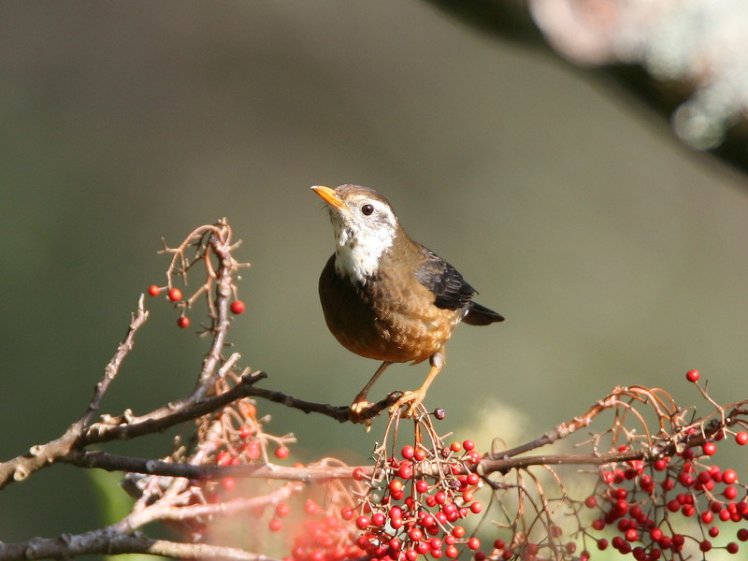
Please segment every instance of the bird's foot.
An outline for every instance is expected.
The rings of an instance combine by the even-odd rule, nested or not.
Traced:
[[[364,425],[367,432],[370,430],[372,422],[372,417],[366,414],[368,411],[374,404],[363,398],[357,397],[349,407],[349,413],[351,422]]]
[[[414,417],[417,409],[424,400],[426,393],[424,390],[419,388],[418,390],[408,391],[404,392],[400,398],[389,408],[390,415],[395,414],[402,406],[406,405],[408,406],[405,412],[405,416],[410,417]]]

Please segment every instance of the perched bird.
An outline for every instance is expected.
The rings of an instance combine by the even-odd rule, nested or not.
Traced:
[[[391,413],[408,404],[408,415],[422,402],[430,385],[445,364],[445,345],[459,321],[472,325],[487,325],[505,319],[499,314],[471,300],[475,291],[455,268],[424,246],[414,241],[405,233],[388,201],[372,189],[357,185],[345,184],[334,189],[313,185],[312,190],[327,203],[335,237],[335,253],[329,258],[319,280],[319,294],[327,326],[340,343],[349,350],[362,356],[382,361],[381,365],[350,406],[353,420],[357,420],[370,403],[366,400],[369,389],[390,364],[429,360],[431,368],[420,389],[405,392],[391,408]]]

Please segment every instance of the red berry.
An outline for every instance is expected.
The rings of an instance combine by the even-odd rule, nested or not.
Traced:
[[[233,314],[238,315],[242,314],[246,309],[245,303],[241,300],[234,300],[230,305],[230,310]]]
[[[420,446],[414,450],[414,459],[417,461],[422,461],[426,458],[427,454],[426,450]]]
[[[180,316],[177,320],[177,324],[179,328],[185,329],[189,327],[190,325],[190,321],[188,317],[184,316]]]
[[[708,540],[703,540],[699,545],[699,549],[703,552],[707,552],[711,550],[712,546],[712,543]]]
[[[282,523],[279,519],[275,518],[273,518],[268,522],[268,527],[271,532],[277,532],[281,530],[282,528]]]
[[[221,480],[221,484],[224,489],[229,492],[234,490],[236,486],[236,480],[232,477],[226,477],[222,479]]]
[[[700,376],[700,374],[698,370],[692,369],[694,370],[689,370],[686,374],[686,379],[690,382],[695,383],[699,380]]]
[[[251,436],[253,432],[252,428],[247,425],[242,425],[239,429],[239,436],[242,440],[246,440]]]
[[[276,458],[280,459],[284,459],[288,457],[289,453],[289,449],[284,446],[280,446],[274,450],[274,454]]]
[[[709,456],[710,456],[714,455],[717,451],[717,447],[715,443],[711,442],[705,442],[702,447],[703,454]]]
[[[147,290],[148,294],[153,297],[154,297],[160,294],[160,290],[162,290],[156,285],[150,285]]]
[[[639,539],[639,535],[638,531],[634,528],[629,528],[625,533],[625,539],[630,542],[633,542],[638,540]]]
[[[734,542],[731,542],[727,544],[726,549],[730,554],[735,554],[738,552],[739,548],[738,544]]]
[[[347,506],[341,509],[341,517],[342,519],[347,521],[352,520],[354,512],[352,508]]]
[[[416,542],[420,541],[423,537],[423,534],[420,529],[414,527],[409,530],[408,535],[411,540],[411,541]]]
[[[480,540],[476,537],[470,537],[467,543],[469,549],[476,550],[480,547]]]
[[[747,444],[748,444],[748,432],[743,431],[739,432],[735,435],[735,440],[738,445],[743,446]]]
[[[748,529],[744,528],[742,528],[738,530],[737,534],[737,538],[741,541],[748,541]]]
[[[435,519],[433,515],[429,514],[425,514],[420,520],[420,525],[425,528],[429,528],[436,525],[437,524]]]
[[[246,454],[250,460],[256,460],[260,458],[262,453],[261,447],[258,441],[252,440],[247,443],[246,448]]]
[[[482,508],[482,506],[480,502],[474,501],[470,506],[470,511],[475,514],[477,514],[481,512]]]
[[[463,538],[466,532],[464,527],[460,526],[455,526],[452,528],[451,535],[458,539]]]
[[[735,470],[731,469],[726,469],[722,474],[722,480],[725,484],[730,485],[736,482],[738,478]]]
[[[311,516],[315,515],[319,512],[321,508],[315,501],[311,499],[307,499],[304,505],[304,509],[305,513]]]
[[[367,529],[370,524],[370,518],[364,515],[360,515],[362,516],[357,517],[355,524],[358,529],[363,530]]]
[[[281,518],[287,516],[290,512],[290,508],[288,504],[283,502],[276,504],[275,513],[276,515]]]
[[[449,545],[446,549],[445,552],[445,556],[450,559],[455,559],[459,556],[459,552],[458,548],[453,545]]]
[[[404,459],[408,459],[409,460],[413,458],[415,450],[413,446],[409,445],[406,445],[402,447],[401,451],[401,455]]]
[[[411,479],[413,472],[412,463],[409,461],[404,461],[399,464],[397,475],[404,480]]]
[[[175,302],[182,300],[183,296],[183,295],[180,289],[176,288],[171,288],[168,292],[167,294],[170,301]]]
[[[469,452],[475,448],[475,443],[471,440],[464,440],[462,444],[464,450]]]
[[[418,480],[416,483],[415,488],[416,486],[416,491],[420,493],[424,493],[428,491],[428,483],[424,480]]]
[[[386,517],[383,513],[379,512],[377,512],[372,515],[371,519],[371,523],[375,526],[379,527],[383,526],[386,522]]]

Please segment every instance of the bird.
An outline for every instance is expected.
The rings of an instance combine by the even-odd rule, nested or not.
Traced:
[[[475,290],[455,268],[435,253],[408,236],[387,199],[371,188],[345,183],[335,188],[316,185],[310,189],[326,203],[334,231],[335,250],[328,260],[319,279],[319,296],[327,327],[342,346],[355,354],[382,362],[369,381],[355,397],[349,408],[351,421],[370,424],[363,414],[371,404],[367,399],[369,389],[392,363],[420,363],[428,359],[430,369],[422,385],[417,389],[404,392],[390,408],[391,415],[407,404],[406,415],[413,416],[425,397],[428,389],[445,364],[445,346],[459,322],[481,326],[503,321],[502,315],[474,301]]]

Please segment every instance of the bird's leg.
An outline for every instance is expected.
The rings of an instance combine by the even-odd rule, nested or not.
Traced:
[[[378,368],[374,374],[365,386],[357,395],[349,407],[351,419],[354,423],[361,422],[360,416],[363,411],[372,405],[367,399],[368,392],[387,367],[392,364],[392,362],[384,361]]]
[[[403,392],[403,394],[394,405],[389,408],[390,414],[393,414],[399,410],[401,406],[408,404],[406,415],[412,416],[415,410],[422,402],[430,385],[445,365],[446,361],[444,350],[442,349],[433,354],[429,360],[431,368],[422,386],[416,390]]]

